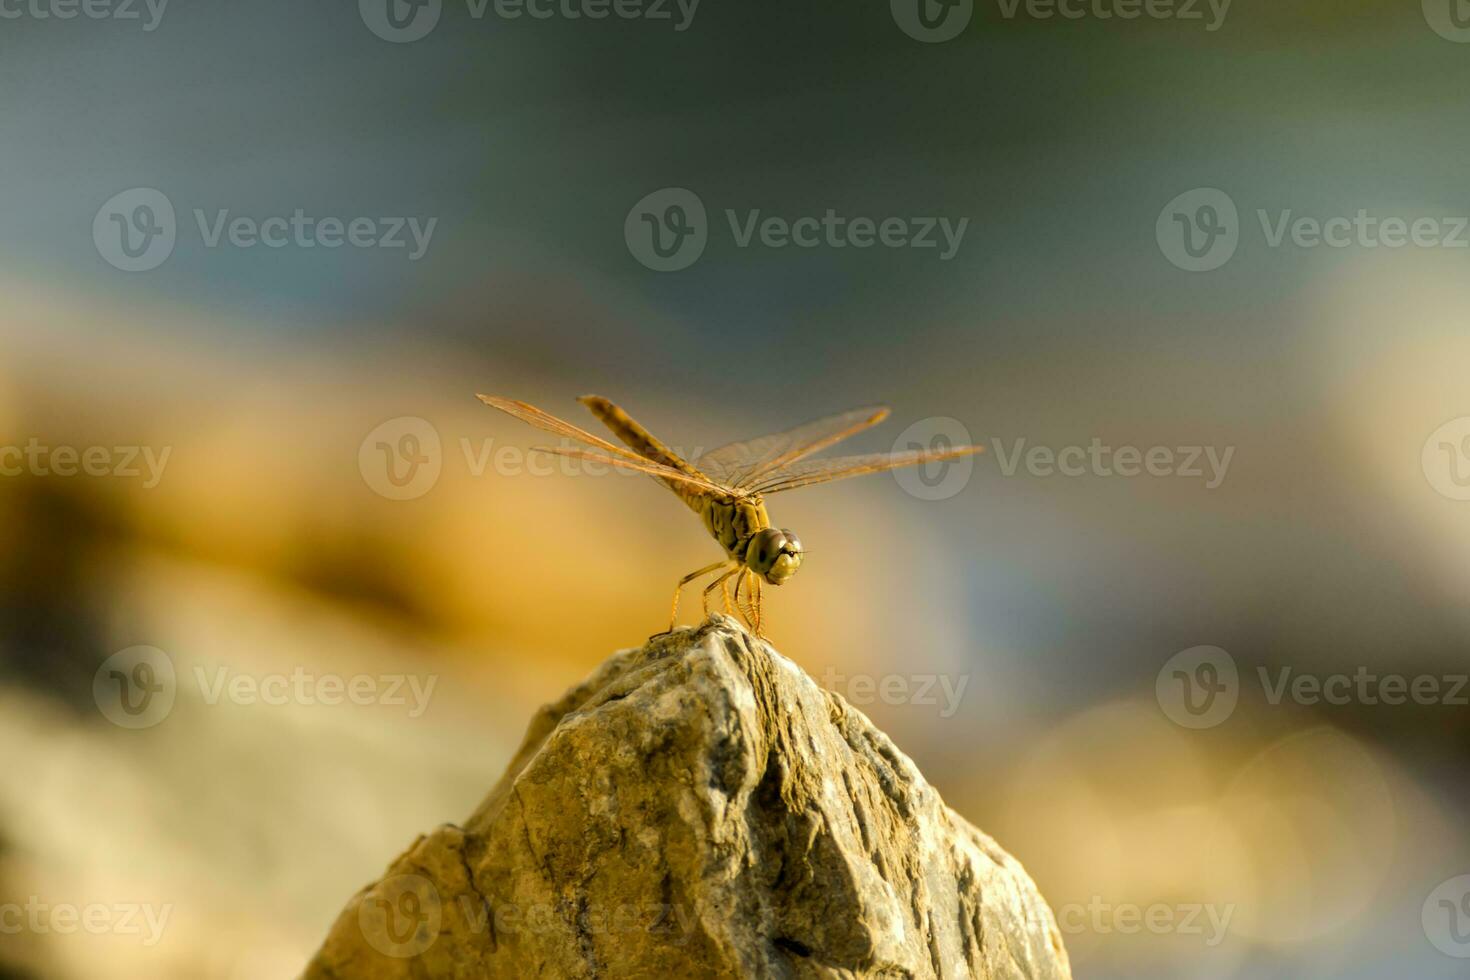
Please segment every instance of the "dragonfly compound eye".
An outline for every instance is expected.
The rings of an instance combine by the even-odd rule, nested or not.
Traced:
[[[753,536],[747,548],[746,564],[771,585],[781,585],[797,571],[801,561],[801,548],[799,540],[782,529],[766,528]]]

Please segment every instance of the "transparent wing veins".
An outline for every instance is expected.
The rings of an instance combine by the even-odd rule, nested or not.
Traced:
[[[552,454],[591,461],[645,473],[670,483],[675,483],[720,496],[744,496],[742,492],[696,477],[674,468],[645,459],[616,456],[569,447],[556,447],[536,446],[532,451]]]
[[[810,485],[949,459],[982,452],[983,446],[956,446],[941,450],[914,450],[871,454],[795,462],[767,475],[748,489],[757,494],[774,494]]]
[[[763,478],[790,464],[829,447],[883,421],[890,412],[885,406],[869,406],[818,419],[788,430],[728,444],[704,454],[693,462],[715,481],[740,489],[753,489]]]
[[[627,449],[614,444],[525,402],[490,395],[478,394],[477,398],[486,404],[545,431],[584,443],[617,457],[646,462],[644,458]]]

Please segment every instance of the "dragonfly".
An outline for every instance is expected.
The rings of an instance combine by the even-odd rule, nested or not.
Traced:
[[[826,482],[951,459],[984,451],[982,446],[964,445],[816,459],[810,457],[882,422],[891,412],[886,406],[868,406],[824,417],[787,430],[725,445],[686,461],[613,402],[595,394],[577,399],[625,445],[619,446],[525,402],[479,393],[481,402],[542,430],[579,445],[537,446],[533,450],[645,473],[664,484],[697,514],[708,532],[722,548],[726,557],[680,578],[673,593],[668,633],[676,628],[680,596],[686,586],[704,576],[719,573],[702,591],[702,605],[707,618],[714,591],[721,591],[725,613],[733,615],[730,582],[734,578],[733,603],[748,626],[761,637],[762,586],[783,586],[800,569],[806,549],[794,531],[772,525],[763,499],[767,496]]]

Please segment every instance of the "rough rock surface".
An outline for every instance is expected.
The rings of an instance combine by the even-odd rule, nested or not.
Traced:
[[[728,618],[718,617],[696,630],[683,630],[611,657],[590,678],[538,713],[506,774],[464,826],[445,825],[416,841],[376,883],[354,896],[306,971],[307,980],[362,978],[1021,978],[1061,980],[1071,972],[1053,915],[1018,862],[946,806],[914,766],[867,718]]]

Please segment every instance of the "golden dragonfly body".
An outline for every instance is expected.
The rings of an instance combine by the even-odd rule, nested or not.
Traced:
[[[707,616],[712,592],[720,589],[726,611],[731,613],[730,579],[735,578],[733,601],[748,624],[760,635],[762,583],[781,586],[800,568],[805,549],[792,531],[771,526],[763,496],[808,485],[946,459],[982,451],[978,446],[956,446],[938,450],[912,450],[819,460],[808,457],[884,420],[889,410],[879,405],[829,416],[786,431],[724,446],[698,457],[697,466],[664,445],[616,404],[592,394],[578,399],[629,448],[625,449],[526,403],[484,394],[478,396],[482,402],[547,431],[590,447],[537,447],[537,451],[590,460],[650,474],[668,487],[699,515],[706,529],[726,553],[726,558],[684,576],[677,584],[671,605],[670,632],[675,626],[680,593],[687,584],[704,575],[721,572],[703,591],[703,607]]]

